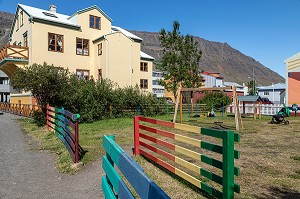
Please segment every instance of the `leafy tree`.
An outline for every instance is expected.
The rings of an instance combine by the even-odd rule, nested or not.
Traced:
[[[257,95],[258,93],[257,85],[255,80],[250,80],[252,81],[248,82],[248,86],[247,84],[248,88],[248,95]]]
[[[219,109],[228,105],[231,104],[231,98],[222,92],[214,91],[216,92],[210,92],[206,93],[206,94],[203,98],[198,100],[198,103],[202,104],[206,104],[208,108],[208,110],[212,110],[212,108],[217,109]]]
[[[46,62],[42,64],[33,64],[29,66],[25,66],[25,68],[18,68],[13,76],[12,75],[11,83],[14,89],[21,91],[30,91],[35,99],[36,99],[38,104],[42,106],[43,113],[45,112],[47,103],[59,106],[63,105],[65,100],[65,91],[67,91],[68,83],[71,75],[68,70],[57,68],[52,65],[48,65]]]
[[[161,28],[160,35],[160,45],[163,49],[163,56],[161,62],[157,66],[164,74],[164,80],[159,82],[163,86],[169,91],[173,93],[176,99],[176,92],[180,84],[184,87],[191,88],[196,88],[201,86],[202,84],[201,72],[198,68],[198,66],[202,53],[197,46],[197,42],[194,42],[192,35],[188,35],[182,36],[179,30],[180,26],[179,21],[173,21],[173,31],[171,32]]]

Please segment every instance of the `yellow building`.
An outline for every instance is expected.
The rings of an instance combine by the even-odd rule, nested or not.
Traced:
[[[97,6],[92,6],[78,11],[71,16],[60,14],[56,11],[56,6],[50,5],[49,10],[44,10],[20,4],[17,7],[16,13],[10,34],[10,45],[5,46],[1,51],[3,56],[0,56],[0,70],[3,70],[8,76],[12,76],[16,67],[21,67],[35,63],[41,64],[44,62],[59,67],[67,68],[81,78],[93,78],[97,80],[106,78],[118,83],[120,87],[138,85],[143,89],[152,93],[152,70],[154,58],[140,51],[142,39],[121,28],[116,26],[112,26],[112,19],[107,15]],[[11,103],[24,103],[29,94],[11,94]]]

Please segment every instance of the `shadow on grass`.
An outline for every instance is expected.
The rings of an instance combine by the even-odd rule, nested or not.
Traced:
[[[299,199],[300,197],[300,192],[288,188],[274,187],[269,187],[268,190],[269,192],[256,197],[264,199],[272,198],[289,199]]]
[[[142,155],[140,156],[149,163],[152,164],[157,167],[161,170],[165,172],[166,174],[170,176],[174,179],[185,185],[193,190],[197,193],[198,193],[204,197],[209,198],[215,198],[213,197],[204,191],[202,190],[198,187],[194,185],[182,178],[171,172],[165,168],[151,160],[146,157]],[[205,180],[202,181],[205,182]]]

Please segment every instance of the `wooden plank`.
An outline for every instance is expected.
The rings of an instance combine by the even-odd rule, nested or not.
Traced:
[[[175,150],[175,145],[171,143],[155,138],[142,133],[140,133],[140,137],[152,142],[153,142],[160,145],[168,148],[172,150]]]
[[[200,147],[201,140],[199,140],[185,136],[177,134],[175,134],[175,140],[180,141],[184,143],[185,143],[196,146],[196,147]]]
[[[187,181],[199,188],[201,187],[201,181],[190,175],[186,173],[179,169],[175,168],[175,174]]]
[[[181,158],[177,157],[175,159],[175,162],[181,165],[182,166],[183,166],[188,169],[195,172],[195,173],[200,174],[200,169],[202,168],[185,160]]]
[[[170,132],[165,131],[157,129],[143,125],[140,124],[139,127],[140,129],[153,133],[164,136],[165,137],[167,137],[173,139],[175,138],[175,134]]]
[[[109,184],[105,176],[102,176],[102,187],[103,193],[105,197],[105,199],[117,199],[117,198],[114,194],[114,193]]]
[[[193,126],[184,124],[176,123],[175,122],[174,128],[177,129],[191,132],[196,133],[200,133],[200,131],[201,127]]]
[[[188,156],[197,160],[201,160],[200,159],[201,154],[188,149],[182,147],[177,145],[175,145],[175,151],[187,156]]]

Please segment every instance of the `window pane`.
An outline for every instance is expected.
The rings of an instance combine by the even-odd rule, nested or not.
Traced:
[[[89,55],[88,42],[88,40],[83,40],[83,50],[84,54],[83,52],[84,55]]]
[[[61,35],[57,35],[57,51],[63,51],[63,37]]]
[[[92,16],[90,16],[90,28],[94,28],[94,17]]]
[[[96,17],[96,27],[94,28],[99,29],[100,29],[100,18],[98,17]]]

